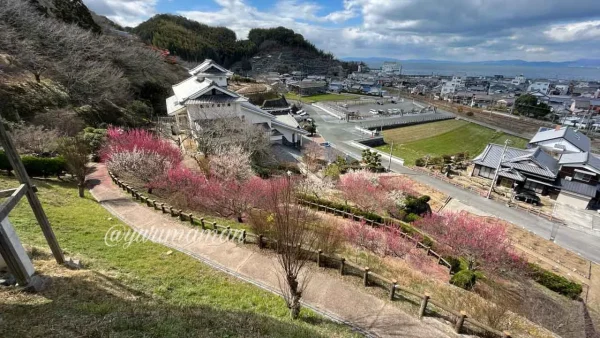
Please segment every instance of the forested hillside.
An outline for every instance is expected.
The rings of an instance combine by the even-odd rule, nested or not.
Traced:
[[[3,118],[14,121],[23,120],[58,127],[66,123],[78,122],[82,124],[96,125],[106,123],[133,125],[142,123],[165,111],[164,99],[169,95],[170,86],[186,76],[185,70],[177,65],[169,64],[160,54],[137,39],[99,34],[98,27],[72,17],[84,18],[91,15],[81,0],[47,0],[33,3],[29,0],[0,0],[0,109]],[[68,14],[68,8],[76,12]]]
[[[290,29],[282,27],[265,29],[259,28],[252,29],[246,40],[237,40],[236,33],[225,27],[211,27],[180,16],[159,14],[131,30],[144,41],[159,48],[168,49],[172,54],[192,63],[198,63],[206,58],[210,58],[228,68],[244,72],[251,71],[256,63],[261,63],[258,67],[260,71],[287,71],[294,67],[308,67],[307,71],[315,71],[321,73],[327,73],[333,67],[347,67],[348,64],[340,62],[334,58],[332,54],[320,50],[302,36]],[[257,60],[270,53],[288,55],[292,58],[275,58],[266,66]]]

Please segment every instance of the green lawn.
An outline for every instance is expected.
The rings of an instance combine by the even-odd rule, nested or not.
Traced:
[[[292,321],[281,298],[215,270],[188,256],[151,242],[133,244],[127,248],[105,246],[104,235],[110,227],[122,224],[88,195],[83,199],[77,198],[74,184],[52,181],[36,181],[40,198],[63,250],[70,256],[82,259],[87,270],[71,273],[47,262],[51,259],[45,254],[37,254],[36,265],[42,274],[53,275],[52,284],[40,294],[30,296],[0,289],[0,332],[4,332],[3,337],[45,337],[50,336],[73,337],[263,337],[311,337],[352,336],[348,327],[330,322],[310,311],[303,309],[300,320]],[[25,199],[9,216],[24,244],[42,248],[48,248]],[[14,179],[0,176],[0,189],[18,186]]]
[[[384,132],[384,139],[387,144],[376,148],[382,151],[389,152],[390,144],[394,140],[393,154],[404,159],[407,165],[413,165],[416,159],[428,155],[433,157],[467,151],[470,158],[477,156],[485,147],[489,143],[503,144],[507,138],[511,140],[510,146],[518,148],[526,148],[527,140],[464,121],[442,121],[407,127],[393,129]]]
[[[286,99],[295,100],[299,100],[303,102],[311,102],[334,101],[340,101],[345,100],[356,99],[360,97],[360,95],[350,94],[323,94],[308,96],[303,96],[301,97],[294,93],[290,92],[285,95]]]

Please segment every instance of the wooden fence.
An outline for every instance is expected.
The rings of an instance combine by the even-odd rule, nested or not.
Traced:
[[[439,254],[413,236],[400,230],[401,225],[398,223],[390,219],[390,223],[386,224],[367,219],[361,216],[341,210],[305,200],[299,200],[301,203],[315,208],[319,211],[323,210],[325,213],[330,212],[335,215],[350,219],[354,221],[363,221],[374,227],[389,227],[390,224],[395,226],[391,227],[399,236],[416,244],[416,247],[426,250],[428,255],[430,255],[438,259],[438,264],[443,265],[451,270],[452,265]],[[424,235],[416,229],[415,232]]]
[[[421,319],[427,315],[442,317],[453,322],[455,333],[473,333],[487,336],[492,335],[505,338],[510,338],[511,334],[506,331],[501,332],[469,317],[466,311],[457,311],[432,298],[430,294],[426,293],[422,294],[403,286],[399,285],[397,281],[388,279],[371,271],[368,267],[364,267],[351,263],[344,258],[326,254],[321,250],[310,251],[311,261],[316,262],[318,267],[333,268],[339,271],[340,275],[353,275],[361,278],[365,287],[378,287],[388,292],[390,301],[402,300],[419,304],[418,318]],[[188,222],[193,226],[200,226],[204,229],[212,230],[218,233],[227,232],[229,238],[232,228],[219,225],[215,222],[206,222],[203,218],[195,217],[192,213],[188,213],[140,194],[137,190],[125,183],[110,172],[108,173],[114,183],[128,193],[136,200],[154,209],[178,218],[182,221]],[[245,244],[251,243],[256,244],[261,249],[273,249],[277,246],[275,241],[260,234],[254,234],[242,229],[241,242]],[[350,217],[360,217],[353,214],[345,213]],[[376,225],[379,223],[370,223]]]

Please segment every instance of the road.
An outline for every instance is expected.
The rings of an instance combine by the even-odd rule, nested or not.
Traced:
[[[418,181],[431,186],[469,206],[476,208],[484,212],[522,227],[534,233],[543,238],[549,239],[554,223],[534,215],[510,208],[499,202],[487,199],[464,190],[447,183],[392,162],[391,167],[392,171],[408,175]],[[349,143],[352,140],[368,137],[353,128],[355,124],[339,120],[317,108],[305,104],[303,109],[315,120],[319,134],[336,148],[359,159],[361,155],[361,149]],[[596,237],[578,230],[561,226],[558,230],[555,243],[584,257],[600,264],[600,237]],[[387,165],[385,155],[382,162]]]

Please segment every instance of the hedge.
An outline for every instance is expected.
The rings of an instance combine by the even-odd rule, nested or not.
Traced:
[[[307,201],[315,203],[346,212],[351,213],[357,216],[363,217],[367,220],[379,223],[392,223],[399,226],[403,232],[411,236],[418,234],[422,236],[421,243],[432,248],[434,243],[432,239],[426,235],[423,235],[412,226],[404,222],[379,215],[375,213],[366,211],[349,205],[315,197],[311,195],[301,194],[299,197]]]
[[[572,299],[578,299],[582,291],[582,285],[571,281],[550,271],[544,269],[535,264],[529,263],[529,265],[532,277],[533,280],[551,290],[568,297]]]
[[[25,155],[20,157],[28,174],[33,177],[37,177],[60,176],[63,172],[67,171],[66,161],[61,157],[38,157],[29,155]],[[4,170],[10,172],[13,170],[4,151],[0,151],[0,170]]]

